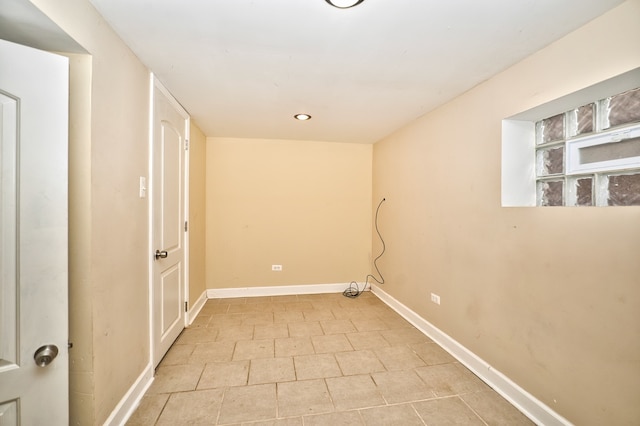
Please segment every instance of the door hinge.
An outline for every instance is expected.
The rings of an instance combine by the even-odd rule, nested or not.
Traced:
[[[184,302],[185,308],[185,312],[188,312],[188,301],[186,301]]]
[[[188,151],[189,149],[189,140],[187,139],[185,139],[185,151]]]
[[[187,232],[188,230],[188,221],[185,221],[184,226],[184,232]]]

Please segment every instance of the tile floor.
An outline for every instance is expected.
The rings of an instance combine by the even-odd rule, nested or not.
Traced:
[[[160,364],[154,382],[127,425],[305,425],[532,425],[530,421],[446,352],[389,308],[370,292],[355,299],[346,298],[340,294],[307,295],[209,300],[192,325],[182,333]]]

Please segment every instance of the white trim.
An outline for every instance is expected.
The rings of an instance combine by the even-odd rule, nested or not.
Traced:
[[[563,426],[572,425],[569,421],[554,411],[475,354],[445,333],[394,298],[377,286],[373,285],[371,291],[385,303],[422,332],[447,351],[525,415],[537,424],[548,426],[554,425]]]
[[[189,310],[186,315],[186,324],[191,325],[201,310],[204,306],[208,298],[207,295],[207,291],[205,290],[198,299]]]
[[[153,323],[154,319],[153,306],[153,260],[151,254],[153,251],[153,203],[154,199],[153,194],[154,189],[153,186],[155,183],[152,178],[154,169],[153,166],[153,149],[154,127],[153,123],[155,74],[151,72],[149,75],[149,124],[148,157],[147,193],[148,247],[147,251],[148,259],[148,292],[149,332],[148,336],[149,340],[149,359],[152,364],[154,361],[154,337],[153,333],[154,329]]]
[[[573,139],[566,141],[566,147],[565,151],[566,161],[566,175],[613,171],[640,167],[640,156],[621,158],[588,163],[581,163],[581,157],[580,150],[584,148],[618,143],[633,139],[637,140],[640,135],[640,125],[633,126],[608,132],[599,133],[585,137]]]
[[[111,414],[107,419],[104,424],[109,426],[124,425],[135,411],[139,405],[141,400],[151,385],[154,379],[153,374],[154,371],[151,364],[149,363],[143,372],[129,389],[114,409]]]
[[[222,298],[249,297],[274,296],[308,294],[341,293],[349,287],[350,283],[335,283],[333,284],[316,284],[302,285],[280,286],[258,287],[229,288],[217,289],[207,289],[207,299]],[[358,283],[359,288],[363,288],[364,283]]]

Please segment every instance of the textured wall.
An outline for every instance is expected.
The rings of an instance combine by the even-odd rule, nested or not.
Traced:
[[[639,207],[575,208],[502,208],[500,192],[501,124],[500,120],[640,66],[640,2],[631,0],[443,106],[431,112],[375,145],[373,174],[374,198],[387,197],[381,228],[387,239],[387,252],[380,263],[388,282],[383,289],[454,338],[562,415],[577,424],[637,424],[640,419],[640,297],[638,254],[640,250],[640,211]],[[442,296],[440,307],[428,301],[431,291]]]
[[[207,288],[220,288],[343,283],[363,279],[369,270],[371,237],[371,145],[297,141],[207,138]],[[271,264],[283,264],[283,272],[271,272]]]

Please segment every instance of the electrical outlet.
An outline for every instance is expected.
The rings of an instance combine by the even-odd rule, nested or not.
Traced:
[[[282,271],[282,265],[272,265],[272,271]]]
[[[434,304],[440,305],[440,296],[434,293],[431,293],[431,302],[436,303]]]

